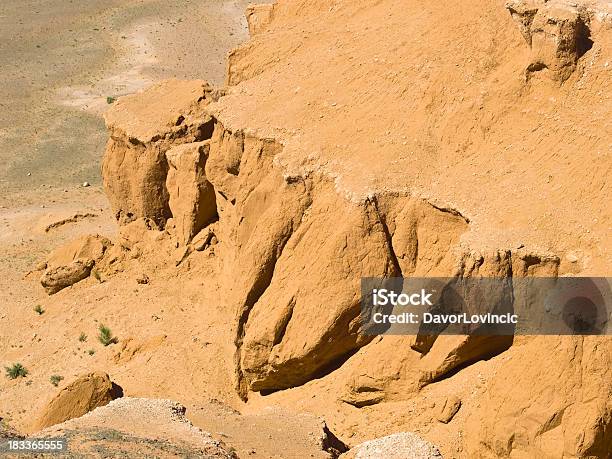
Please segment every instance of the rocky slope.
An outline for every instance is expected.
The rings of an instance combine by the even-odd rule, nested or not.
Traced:
[[[153,280],[171,293],[179,281],[195,314],[210,315],[223,332],[215,337],[216,355],[230,375],[204,375],[207,381],[233,382],[235,394],[219,391],[245,413],[270,404],[321,414],[347,444],[403,431],[416,431],[440,447],[444,457],[608,457],[612,448],[612,342],[609,337],[549,336],[518,337],[440,336],[424,341],[412,337],[363,335],[359,318],[360,278],[371,276],[499,277],[608,275],[610,255],[610,138],[612,17],[605,3],[467,1],[456,8],[419,1],[359,0],[280,1],[273,5],[251,7],[247,12],[252,39],[229,56],[227,87],[217,91],[203,81],[167,81],[138,94],[120,99],[106,117],[110,134],[103,169],[105,187],[122,235],[99,257],[73,254],[63,267],[81,264],[101,275],[111,290],[142,267],[157,274]],[[114,364],[147,348],[125,342]],[[58,275],[48,261],[43,276]],[[73,296],[71,287],[58,295]],[[148,275],[136,281],[147,286]]]
[[[375,364],[386,339],[374,344],[360,333],[358,282],[365,276],[534,276],[568,274],[605,274],[609,257],[609,191],[605,180],[610,168],[610,97],[603,89],[609,80],[610,15],[601,4],[574,6],[560,2],[505,5],[476,1],[463,5],[461,14],[428,4],[415,5],[409,22],[394,2],[347,4],[320,1],[315,6],[283,1],[248,11],[253,39],[230,56],[227,94],[203,109],[215,119],[205,173],[215,191],[222,270],[227,278],[228,306],[236,311],[236,374],[238,391],[245,399],[250,391],[274,391],[296,386],[329,373],[359,351],[360,376],[348,384],[346,402],[359,406],[402,398],[470,363],[506,351],[508,356],[473,416],[487,423],[467,421],[468,451],[504,455],[516,451],[602,456],[610,445],[610,344],[607,338],[517,338],[516,343],[504,339],[439,337],[430,349],[413,352],[407,339],[402,351],[386,357],[386,374]],[[502,387],[520,378],[514,366],[526,354],[534,357],[528,380],[540,373],[538,361],[552,348],[569,350],[558,353],[541,375],[548,381],[538,389],[506,393]],[[589,384],[602,388],[602,393],[578,397],[574,387]],[[577,384],[568,373],[571,367],[581,374],[588,368],[588,380]],[[445,23],[443,31],[432,25]]]

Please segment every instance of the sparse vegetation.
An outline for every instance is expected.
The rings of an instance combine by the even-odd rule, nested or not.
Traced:
[[[59,375],[52,375],[50,378],[50,382],[56,387],[58,386],[61,381],[62,380],[64,379],[63,376]]]
[[[105,326],[106,325],[101,324],[99,327],[99,333],[98,338],[101,343],[105,346],[112,344],[118,343],[118,339],[112,335],[111,329]]]
[[[33,309],[37,314],[41,315],[45,312],[43,308],[40,304],[37,304]]]
[[[95,354],[95,350],[94,349],[90,349],[86,352],[91,356],[93,356]]]
[[[20,363],[16,363],[9,367],[5,367],[6,372],[6,376],[10,379],[15,379],[19,377],[26,377],[28,373],[28,370]]]
[[[81,342],[86,342],[87,340],[87,335],[83,332],[81,332],[78,339],[80,343]]]
[[[107,104],[113,104],[116,100],[115,98],[111,96],[107,96],[106,100],[107,102]]]

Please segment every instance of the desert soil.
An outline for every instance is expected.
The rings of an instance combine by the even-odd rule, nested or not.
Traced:
[[[186,407],[189,421],[236,450],[241,457],[323,457],[312,417],[301,423],[305,412],[324,419],[332,432],[349,446],[400,431],[412,431],[440,447],[445,457],[466,457],[462,427],[468,425],[492,392],[523,393],[538,398],[537,389],[554,393],[553,385],[489,391],[511,363],[529,359],[525,379],[563,352],[570,339],[517,337],[510,351],[470,364],[416,391],[411,387],[416,369],[395,366],[399,348],[411,352],[404,337],[375,338],[361,350],[345,355],[341,366],[288,389],[248,393],[248,400],[240,399],[235,386],[235,314],[224,297],[239,280],[226,274],[230,241],[187,255],[170,231],[138,231],[140,220],[120,231],[101,186],[100,161],[107,135],[101,116],[116,98],[168,77],[224,82],[227,51],[247,39],[243,1],[166,1],[10,2],[0,9],[0,364],[22,363],[29,371],[28,378],[0,379],[0,417],[3,425],[30,435],[44,405],[67,383],[90,371],[106,371],[127,397],[172,399]],[[319,191],[327,200],[312,218],[324,236],[327,222],[370,193],[407,191],[446,215],[463,215],[470,228],[461,240],[475,250],[528,250],[558,256],[560,275],[605,275],[609,270],[610,241],[609,134],[610,95],[598,89],[609,80],[609,29],[602,30],[593,51],[582,57],[572,78],[563,86],[537,75],[529,85],[523,72],[530,51],[501,2],[467,1],[460,14],[429,2],[407,22],[400,1],[349,3],[315,0],[297,2],[283,1],[272,28],[242,47],[233,61],[235,81],[225,97],[211,106],[218,125],[282,142],[284,149],[274,157],[274,166],[290,177],[309,177],[308,170],[327,178]],[[127,248],[116,272],[91,277],[49,297],[39,285],[40,273],[29,273],[55,247],[78,236],[98,233]],[[348,386],[373,376],[407,384],[389,385],[386,402],[358,407],[343,399]],[[450,425],[439,420],[438,412],[453,396],[463,403]],[[585,349],[603,349],[600,370],[609,359],[610,339],[592,342],[585,338]],[[310,258],[335,257],[319,251],[317,238],[310,252],[294,264],[310,269]],[[100,324],[109,326],[118,342],[105,347],[96,337]],[[121,435],[142,439],[143,427],[135,418]],[[318,326],[308,310],[295,332]],[[267,244],[266,228],[257,227],[255,244]],[[248,226],[262,214],[257,208],[245,210]],[[64,376],[57,389],[49,382],[52,375]],[[445,245],[433,228],[433,244]],[[314,282],[327,273],[312,269]],[[584,136],[592,123],[600,128]]]

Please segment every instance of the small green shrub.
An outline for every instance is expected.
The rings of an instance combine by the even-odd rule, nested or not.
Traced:
[[[40,304],[37,304],[33,309],[34,311],[40,315],[41,315],[45,312],[43,308]]]
[[[94,349],[90,349],[86,352],[91,356],[95,354],[95,350]]]
[[[10,379],[15,379],[19,377],[26,377],[28,373],[28,371],[23,365],[19,363],[16,363],[9,367],[5,367],[6,372],[6,376]]]
[[[83,332],[81,332],[78,339],[80,341],[78,342],[83,342],[87,341],[87,335]]]
[[[52,375],[50,378],[50,382],[56,387],[59,385],[60,381],[64,379],[63,376],[59,375]]]
[[[101,324],[99,327],[99,333],[98,338],[101,343],[105,346],[107,346],[111,344],[114,344],[118,342],[117,338],[113,336],[111,330],[107,327]]]
[[[107,96],[106,100],[107,102],[107,104],[113,104],[116,100],[115,98],[111,96]]]

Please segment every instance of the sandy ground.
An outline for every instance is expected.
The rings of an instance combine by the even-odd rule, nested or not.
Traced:
[[[203,78],[219,85],[224,80],[226,52],[248,37],[243,13],[247,2],[243,0],[181,0],[170,2],[158,0],[121,0],[76,2],[48,0],[30,0],[22,2],[7,0],[0,5],[0,205],[6,207],[31,203],[30,191],[41,186],[59,188],[74,187],[85,181],[100,184],[99,163],[107,135],[100,114],[107,104],[107,99],[136,91],[160,79],[172,77],[183,78]]]

